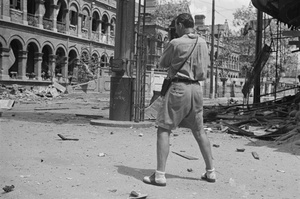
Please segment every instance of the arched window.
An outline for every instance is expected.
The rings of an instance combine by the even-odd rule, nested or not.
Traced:
[[[96,12],[94,12],[92,18],[92,31],[96,32],[98,30],[99,26],[100,18],[98,13]]]
[[[105,54],[101,56],[101,65],[99,66],[104,67],[108,67],[109,65],[108,60],[106,55]]]
[[[82,14],[82,28],[89,29],[89,13],[87,9],[83,9]]]
[[[115,36],[115,32],[116,20],[117,19],[113,18],[111,20],[111,27],[110,34],[111,36]]]
[[[108,26],[109,22],[108,24],[108,19],[107,15],[103,15],[102,20],[101,29],[101,33],[103,34],[107,34],[108,32],[107,33],[108,29]]]
[[[10,8],[12,8],[17,10],[21,10],[21,2],[23,1],[19,0],[10,0]],[[34,3],[35,5],[35,2]]]
[[[74,26],[77,26],[78,22],[78,10],[77,8],[73,3],[70,7],[70,15],[69,13],[70,20],[70,24]]]

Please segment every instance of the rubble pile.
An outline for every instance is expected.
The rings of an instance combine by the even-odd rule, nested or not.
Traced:
[[[31,86],[31,87],[26,86],[22,86],[15,84],[10,86],[4,85],[0,85],[0,100],[6,100],[27,101],[35,101],[51,99],[55,98],[60,96],[66,92],[66,89],[62,90],[61,88],[65,88],[60,85],[59,87],[56,82],[56,84],[49,85],[48,87],[37,86],[35,87]]]
[[[286,96],[280,99],[268,101],[257,104],[229,104],[225,105],[219,104],[218,106],[204,107],[204,121],[214,123],[215,128],[227,133],[264,140],[273,141],[279,144],[292,143],[300,147],[300,93],[292,96]]]

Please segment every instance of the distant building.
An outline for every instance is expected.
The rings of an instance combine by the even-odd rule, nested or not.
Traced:
[[[165,10],[171,10],[168,8],[172,5],[170,4],[160,4],[160,0],[148,0],[146,5],[145,24],[145,33],[147,36],[147,62],[148,68],[151,67],[157,70],[165,70],[158,67],[159,58],[161,57],[162,53],[167,42],[169,42],[168,28],[171,23],[172,19],[167,19],[160,17],[156,17],[154,12],[158,9]],[[181,13],[183,12],[190,13],[190,9],[189,9],[188,5],[183,6],[181,5],[177,7],[181,9]]]
[[[116,18],[116,0],[9,0],[4,0],[0,2],[0,80],[47,81],[52,77],[57,77],[60,81],[67,82],[69,76],[73,76],[76,68],[85,64],[89,66],[88,62],[93,62],[95,66],[108,67],[109,60],[113,58],[114,54],[114,41]],[[96,69],[90,69],[94,74]]]
[[[214,38],[215,36],[214,45],[214,52],[215,62],[214,66],[218,65],[218,67],[222,72],[227,71],[226,73],[229,78],[238,78],[240,73],[239,58],[239,54],[237,50],[233,51],[229,51],[228,46],[226,43],[225,38],[228,37],[229,33],[229,28],[228,23],[226,20],[224,24],[216,24],[214,27]],[[212,29],[211,25],[205,25],[205,15],[196,15],[195,18],[195,28],[198,34],[200,34],[207,42],[209,48],[209,52],[211,52],[211,29]],[[209,72],[208,70],[208,78],[209,76],[210,70]]]

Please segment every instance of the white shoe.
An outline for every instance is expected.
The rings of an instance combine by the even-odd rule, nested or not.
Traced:
[[[216,176],[215,169],[211,169],[213,170],[208,170],[204,173],[202,174],[201,179],[206,181],[209,182],[213,183],[216,182]]]
[[[157,186],[166,186],[166,178],[164,177],[159,177],[161,178],[157,179],[154,172],[151,176],[146,176],[143,178],[143,182],[147,184],[149,184]]]

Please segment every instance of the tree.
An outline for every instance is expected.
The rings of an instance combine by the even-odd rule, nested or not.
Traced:
[[[161,20],[165,27],[169,26],[170,23],[178,14],[183,13],[189,12],[189,9],[190,1],[186,0],[162,0],[159,2],[157,2],[155,9],[151,12],[149,13],[156,19]]]
[[[253,63],[255,58],[255,37],[256,37],[254,29],[256,27],[250,27],[251,22],[252,20],[252,22],[256,20],[256,16],[255,9],[251,6],[247,7],[243,6],[242,8],[238,8],[233,14],[234,16],[233,25],[236,27],[240,27],[239,31],[238,32],[234,32],[232,33],[232,37],[228,38],[228,43],[238,46],[238,52],[240,52],[240,55],[241,77],[245,77],[247,73],[251,66],[251,63]]]

